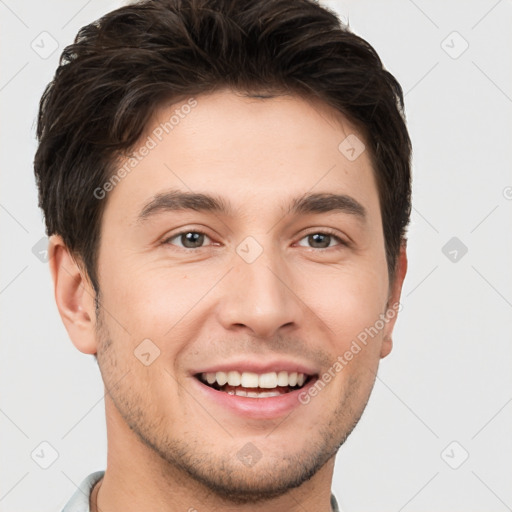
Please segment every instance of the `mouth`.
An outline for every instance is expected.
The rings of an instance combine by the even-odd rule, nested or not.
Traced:
[[[202,373],[195,374],[194,377],[203,384],[214,390],[236,396],[257,399],[279,397],[283,395],[297,391],[308,385],[316,376],[298,372],[290,372],[284,371],[263,373],[232,371],[222,371]]]

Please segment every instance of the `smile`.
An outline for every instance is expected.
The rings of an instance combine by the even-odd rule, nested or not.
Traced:
[[[195,375],[201,382],[214,389],[232,395],[251,398],[268,398],[275,397],[301,389],[313,377],[304,373],[283,371],[263,373],[231,371],[219,371],[215,372],[206,372]]]

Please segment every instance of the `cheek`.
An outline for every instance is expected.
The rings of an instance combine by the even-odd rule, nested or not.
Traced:
[[[348,343],[364,330],[374,325],[384,311],[386,302],[387,280],[382,278],[383,274],[372,271],[366,272],[353,266],[333,272],[316,275],[314,279],[308,278],[303,285],[304,294],[308,297],[307,301],[318,315],[333,331],[333,335],[341,345]]]
[[[126,255],[115,262],[104,258],[106,272],[99,277],[102,288],[102,304],[115,320],[120,324],[135,338],[147,338],[163,339],[173,328],[173,335],[185,328],[191,309],[197,314],[213,306],[205,295],[226,271],[225,263],[173,266],[164,260],[141,262],[139,258]],[[375,323],[385,306],[387,289],[387,271],[385,259],[377,258],[374,249],[359,258],[349,258],[342,264],[326,264],[310,261],[293,261],[283,270],[290,285],[291,291],[288,300],[304,302],[309,310],[330,328],[331,348],[338,352],[362,331]],[[296,318],[299,327],[309,330],[312,326],[304,324],[304,319]],[[127,334],[120,332],[121,337]]]
[[[196,301],[202,290],[204,294],[204,280],[191,279],[187,273],[177,269],[163,268],[156,266],[149,268],[143,264],[122,267],[116,266],[102,280],[103,304],[129,332],[138,333],[150,332],[161,335],[171,328],[176,321],[184,315]]]

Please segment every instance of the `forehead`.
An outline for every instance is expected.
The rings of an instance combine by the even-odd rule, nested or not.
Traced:
[[[354,158],[352,154],[346,152],[347,144],[354,146],[358,153],[365,147],[364,136],[339,113],[322,102],[294,96],[281,96],[270,98],[252,98],[227,90],[211,93],[161,108],[157,111],[134,150],[132,158],[120,163],[128,171],[109,194],[106,214],[112,215],[112,209],[134,221],[151,199],[171,189],[197,193],[212,193],[219,197],[227,197],[240,215],[274,208],[281,213],[293,198],[309,193],[335,193],[349,195],[365,206],[370,215],[378,215],[378,195],[369,153],[364,150]]]

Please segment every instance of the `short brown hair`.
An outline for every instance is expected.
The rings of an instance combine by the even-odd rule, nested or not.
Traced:
[[[320,99],[340,112],[362,130],[371,156],[378,187],[389,276],[393,280],[400,247],[404,242],[411,209],[410,142],[404,118],[402,89],[394,77],[384,68],[376,52],[370,44],[350,31],[333,12],[312,0],[146,0],[111,12],[80,30],[73,44],[64,49],[55,76],[41,97],[37,128],[38,147],[34,163],[40,206],[43,210],[48,235],[59,234],[71,252],[84,265],[95,291],[100,292],[96,269],[101,220],[106,201],[97,199],[93,192],[114,173],[116,161],[136,144],[155,111],[165,103],[227,87],[249,94],[274,93],[307,95]]]

